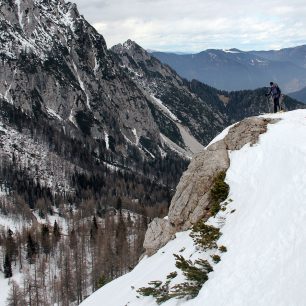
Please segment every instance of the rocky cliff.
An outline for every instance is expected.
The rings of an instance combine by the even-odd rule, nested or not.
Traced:
[[[203,219],[207,219],[212,215],[210,210],[212,204],[210,192],[214,181],[220,172],[226,172],[230,165],[229,151],[240,150],[244,145],[248,144],[255,145],[260,135],[266,132],[268,124],[276,123],[277,119],[268,119],[256,117],[248,118],[229,128],[223,138],[211,144],[202,152],[196,155],[193,159],[187,170],[183,175],[176,189],[176,193],[172,199],[167,219],[154,219],[150,224],[145,237],[144,246],[148,255],[152,255],[172,238],[176,232],[189,229],[194,224]]]
[[[103,38],[78,12],[76,5],[59,0],[45,1],[41,0],[11,1],[1,1],[0,5],[1,47],[1,76],[0,94],[3,99],[30,114],[39,109],[63,125],[74,125],[93,137],[105,139],[105,132],[124,136],[134,143],[142,136],[151,138],[154,142],[159,143],[159,133],[158,128],[152,116],[145,97],[137,87],[114,62]],[[84,127],[84,122],[89,128]]]

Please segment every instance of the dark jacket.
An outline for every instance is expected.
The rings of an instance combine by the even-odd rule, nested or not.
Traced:
[[[281,91],[278,86],[278,85],[274,83],[273,86],[272,84],[267,94],[267,96],[268,96],[272,95],[273,99],[278,99],[279,97],[280,99]]]

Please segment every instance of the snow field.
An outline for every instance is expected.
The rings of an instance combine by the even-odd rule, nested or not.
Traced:
[[[160,99],[157,98],[153,95],[151,95],[151,97],[153,101],[154,103],[155,101],[155,104],[159,106],[161,110],[173,120],[176,122],[180,122],[176,115],[171,112],[168,107],[164,104],[163,103]]]
[[[229,205],[228,209],[236,209],[235,213],[228,217],[222,230],[223,234],[218,243],[227,245],[228,251],[222,258],[197,298],[185,305],[198,305],[196,301],[205,301],[205,305],[255,305],[290,305],[294,306],[305,305],[306,293],[302,286],[306,279],[306,268],[303,263],[306,252],[304,245],[306,238],[306,225],[304,220],[306,213],[306,191],[304,187],[306,183],[306,111],[296,111],[289,113],[272,115],[268,117],[281,117],[285,119],[276,124],[269,125],[268,132],[260,137],[260,143],[252,147],[246,146],[240,150],[231,153],[231,165],[228,171],[226,180],[230,185],[230,196],[234,201]]]
[[[263,117],[282,118],[278,123],[269,125],[267,133],[260,136],[259,143],[253,146],[246,145],[241,150],[230,152],[231,165],[227,172],[226,181],[230,186],[229,198],[234,200],[228,204],[225,212],[221,212],[214,218],[209,219],[209,223],[220,225],[222,234],[217,245],[226,245],[228,252],[221,254],[221,262],[213,266],[214,270],[196,298],[188,301],[172,299],[162,305],[167,306],[202,306],[304,306],[306,298],[306,267],[305,263],[306,253],[305,243],[306,237],[306,110],[298,110],[292,112],[268,115]],[[167,274],[176,270],[173,253],[182,254],[186,259],[207,258],[208,254],[200,254],[195,248],[188,232],[176,234],[176,239],[171,241],[151,257],[142,259],[133,271],[106,285],[82,303],[81,306],[97,306],[102,304],[106,306],[123,305],[135,306],[140,305],[157,306],[152,297],[137,297],[136,288],[147,286],[150,281],[158,280],[165,281]]]

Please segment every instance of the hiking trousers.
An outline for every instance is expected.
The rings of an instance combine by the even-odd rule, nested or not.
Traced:
[[[274,113],[276,113],[279,109],[280,111],[279,97],[275,98],[273,98],[274,104]]]

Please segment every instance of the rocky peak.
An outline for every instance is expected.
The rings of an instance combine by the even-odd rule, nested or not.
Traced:
[[[159,74],[159,77],[166,76],[171,76],[173,79],[173,74],[170,68],[164,65],[155,58],[148,53],[148,52],[133,41],[129,39],[125,43],[116,45],[111,48],[111,49],[115,54],[119,55],[122,62],[122,67],[128,67],[131,72],[138,72],[133,74],[136,79],[137,77],[137,73],[141,75],[141,77],[147,79],[158,76],[157,73]],[[156,75],[151,75],[147,72],[156,72]],[[180,78],[174,78],[176,80]]]
[[[140,61],[144,62],[149,60],[150,61],[156,60],[146,51],[146,50],[141,47],[135,42],[130,39],[123,43],[124,44],[119,44],[112,47],[112,49],[115,53],[126,54],[127,54],[135,59],[136,59],[137,62]],[[157,64],[157,61],[154,63]]]
[[[135,43],[137,42],[130,40],[132,39],[128,39],[127,41],[123,43],[123,47],[128,49],[135,48],[137,46],[139,48],[141,47],[137,44]]]
[[[144,91],[150,95],[153,105],[161,103],[169,109],[173,115],[171,119],[176,118],[175,123],[183,123],[184,128],[202,144],[206,144],[208,139],[214,137],[217,132],[221,131],[224,124],[224,116],[217,110],[213,110],[208,104],[199,97],[191,92],[189,83],[183,79],[173,70],[169,66],[162,63],[148,52],[129,39],[127,42],[115,46],[111,49],[114,53],[118,60],[119,64],[125,71],[137,84]],[[177,139],[174,139],[169,133],[165,135],[178,144]]]

